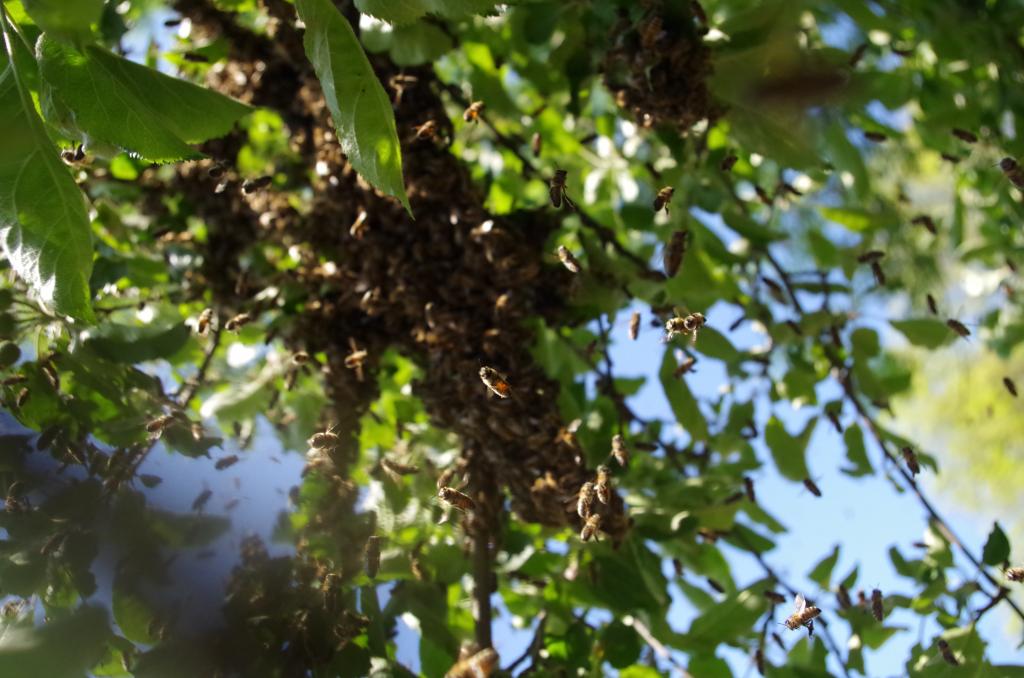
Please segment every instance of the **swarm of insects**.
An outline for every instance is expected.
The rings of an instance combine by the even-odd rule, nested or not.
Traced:
[[[577,512],[580,518],[585,520],[591,516],[593,504],[595,497],[595,487],[593,482],[587,481],[579,489],[577,501]]]
[[[375,578],[379,570],[380,562],[380,537],[372,535],[367,540],[365,547],[365,570],[368,577],[372,579]]]
[[[628,465],[630,455],[625,443],[623,436],[620,434],[615,434],[612,439],[612,455],[616,460],[620,466],[625,467]]]
[[[937,643],[940,653],[944,661],[953,666],[958,666],[959,662],[946,641],[940,638]]]
[[[805,625],[808,629],[808,637],[813,636],[813,620],[821,614],[820,608],[812,605],[808,605],[802,594],[797,594],[795,601],[795,611],[788,617],[784,623],[787,628],[791,630],[796,630]]]
[[[592,513],[587,519],[580,532],[580,539],[585,542],[596,536],[597,532],[600,530],[602,519],[600,514]]]
[[[912,448],[905,446],[900,449],[905,462],[912,475],[916,475],[920,473],[921,469],[916,455]]]
[[[674,188],[670,186],[666,186],[659,190],[653,202],[653,208],[655,212],[659,212],[663,207],[668,215],[669,211],[668,207],[674,194]]]
[[[699,329],[706,324],[706,318],[700,313],[692,313],[684,317],[680,316],[675,316],[669,319],[665,326],[667,334],[665,341],[669,341],[679,334],[683,334],[692,336],[693,341],[696,341]]]
[[[550,179],[549,186],[549,195],[552,205],[556,208],[561,208],[563,201],[569,209],[576,210],[576,204],[568,197],[566,188],[567,170],[556,170],[554,176]]]
[[[611,498],[610,479],[610,469],[604,465],[599,465],[597,471],[596,480],[594,484],[597,498],[603,504],[608,504]]]
[[[1005,176],[1015,187],[1024,189],[1024,170],[1014,158],[1009,157],[1005,157],[999,162],[999,166]]]
[[[1004,574],[1007,580],[1014,582],[1024,582],[1024,567],[1012,567],[1006,569]]]
[[[629,335],[630,339],[635,341],[638,337],[641,318],[641,314],[638,312],[633,312],[630,319],[629,328]]]
[[[474,101],[464,110],[463,117],[464,121],[470,123],[475,123],[479,121],[482,113],[487,105],[482,101]]]
[[[679,270],[686,252],[689,236],[688,231],[684,229],[675,231],[672,235],[663,257],[665,274],[670,278],[675,276]]]
[[[581,270],[581,266],[579,262],[568,248],[563,245],[559,245],[557,252],[558,257],[567,270],[573,273],[579,273]]]
[[[884,605],[881,591],[876,588],[872,590],[871,601],[871,606],[872,614],[876,621],[882,622],[884,615]]]
[[[499,663],[499,657],[495,650],[488,647],[468,657],[462,658],[446,673],[444,678],[489,678]]]
[[[227,321],[224,326],[225,329],[230,332],[236,332],[253,320],[249,313],[239,313]]]
[[[506,379],[494,369],[486,366],[480,368],[479,375],[481,380],[493,394],[501,398],[508,398],[511,394],[511,387]]]
[[[460,511],[469,511],[476,508],[476,503],[471,497],[451,487],[441,487],[438,491],[437,497]]]

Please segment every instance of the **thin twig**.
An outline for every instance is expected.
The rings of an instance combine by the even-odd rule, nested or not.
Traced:
[[[203,359],[199,366],[196,374],[185,383],[176,395],[179,401],[180,407],[185,410],[197,393],[199,389],[205,381],[207,372],[209,368],[215,353],[219,346],[222,331],[219,324],[212,329],[212,336],[204,354]]]
[[[679,675],[685,678],[694,678],[684,667],[683,668],[667,649],[651,632],[642,621],[634,617],[632,621],[633,628],[658,656],[667,661],[679,672]]]
[[[475,625],[475,637],[477,645],[481,649],[492,647],[492,633],[491,629],[492,617],[491,602],[490,598],[492,576],[490,550],[490,540],[488,532],[478,526],[473,535],[474,565],[474,583],[473,592],[476,610]]]
[[[523,662],[527,659],[532,657],[535,663],[542,646],[544,634],[546,629],[546,610],[540,612],[536,629],[530,642],[523,654],[504,669],[504,671],[510,674]]]

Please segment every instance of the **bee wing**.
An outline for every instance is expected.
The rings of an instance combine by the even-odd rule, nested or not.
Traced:
[[[550,199],[552,204],[555,208],[560,208],[562,201],[562,192],[560,187],[556,186],[552,186],[549,190]]]
[[[795,599],[796,613],[800,613],[805,610],[807,606],[805,598],[802,594],[797,594]]]
[[[563,189],[562,194],[562,198],[564,199],[565,203],[571,210],[576,211],[577,208],[574,202],[565,194]]]

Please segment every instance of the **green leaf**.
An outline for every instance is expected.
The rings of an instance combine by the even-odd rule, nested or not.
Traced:
[[[99,607],[83,607],[69,616],[55,619],[38,628],[8,626],[0,636],[0,675],[13,676],[57,678],[82,676],[88,668],[94,665],[103,657],[110,634],[107,613]]]
[[[765,440],[771,452],[776,465],[782,475],[790,480],[801,482],[809,477],[809,471],[806,464],[805,453],[816,419],[811,420],[800,435],[794,437],[788,433],[783,425],[774,415],[766,424],[765,433]]]
[[[853,424],[844,431],[843,436],[847,451],[847,459],[853,466],[841,468],[842,473],[855,477],[859,477],[873,473],[873,467],[867,456],[863,433],[858,424]]]
[[[953,342],[956,338],[956,334],[941,320],[930,318],[918,318],[899,321],[892,321],[891,325],[897,330],[902,333],[911,344],[931,349],[935,349]]]
[[[605,626],[600,635],[600,641],[604,648],[604,658],[614,668],[624,668],[637,660],[643,647],[641,640],[635,630],[616,620]]]
[[[841,207],[819,207],[820,214],[826,219],[839,224],[855,232],[861,232],[869,230],[876,225],[876,216],[870,212],[861,208]]]
[[[122,571],[115,578],[112,591],[112,610],[115,621],[125,637],[134,642],[148,644],[158,640],[150,633],[150,628],[155,617],[149,606],[138,593],[133,585],[132,577]]]
[[[828,589],[832,571],[838,561],[840,550],[838,543],[831,553],[816,564],[808,574],[807,577],[824,589]]]
[[[1010,553],[1010,545],[1007,537],[997,522],[995,522],[984,547],[982,558],[985,565],[998,565],[1008,561]]]
[[[329,0],[296,0],[298,15],[306,25],[304,40],[305,50],[319,79],[343,149],[353,167],[369,182],[382,191],[397,198],[411,215],[411,210],[403,183],[401,153],[391,101],[377,78],[350,25]]]
[[[253,109],[246,105],[209,90],[124,59],[96,46],[88,46],[80,51],[43,35],[37,48],[42,74],[48,87],[43,90],[49,101],[48,117],[75,138],[98,141],[131,151],[153,162],[175,161],[203,156],[188,145],[227,134],[237,120]]]
[[[102,358],[116,363],[131,364],[164,358],[172,355],[182,348],[190,338],[190,331],[186,324],[178,324],[167,328],[130,326],[107,323],[101,329],[101,335],[88,339],[86,345]]]
[[[431,23],[422,22],[409,26],[398,27],[393,31],[391,44],[390,55],[397,66],[411,66],[429,63],[434,61],[450,50],[454,46],[451,38],[439,27]]]
[[[493,12],[496,3],[492,0],[356,0],[356,6],[363,13],[393,24],[406,24],[414,22],[428,13],[438,14],[450,18],[461,18],[475,14],[483,14]]]
[[[683,426],[694,440],[703,440],[707,438],[708,432],[706,420],[700,410],[697,402],[684,379],[675,377],[674,373],[676,366],[671,350],[666,350],[659,373],[659,377],[672,410],[679,424]]]
[[[93,321],[88,282],[92,265],[92,249],[90,225],[84,199],[59,157],[36,112],[34,103],[10,50],[17,37],[12,35],[4,18],[2,27],[8,50],[0,53],[0,125],[4,138],[0,146],[0,238],[5,256],[15,271],[32,289],[41,301],[59,313],[87,322]]]
[[[715,605],[694,620],[687,634],[691,640],[698,646],[714,647],[723,642],[730,642],[753,628],[757,620],[763,614],[767,601],[760,595],[746,589]]]
[[[98,22],[104,5],[104,0],[74,0],[70,3],[66,0],[21,0],[25,10],[36,24],[47,33],[55,36],[74,40],[88,38],[91,32],[91,25]]]

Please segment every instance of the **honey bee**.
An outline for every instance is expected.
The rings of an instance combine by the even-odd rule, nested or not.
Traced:
[[[940,156],[943,159],[952,164],[956,164],[962,159],[955,155],[950,154],[946,153],[941,153]]]
[[[396,479],[402,476],[409,475],[413,475],[419,472],[419,466],[402,464],[385,458],[381,458],[380,462],[383,469]]]
[[[807,626],[809,638],[813,636],[813,620],[820,615],[821,611],[818,607],[812,605],[808,605],[802,594],[797,594],[795,601],[795,611],[785,620],[784,625],[790,630],[796,630],[803,626]]]
[[[805,478],[803,481],[804,486],[816,497],[821,497],[822,495],[821,491],[813,480],[809,478]]]
[[[580,518],[585,519],[589,518],[592,512],[593,503],[595,496],[595,487],[593,482],[587,481],[579,489],[577,501],[577,512]]]
[[[872,614],[876,621],[882,622],[884,615],[884,605],[881,591],[876,588],[872,590],[871,601],[871,606]]]
[[[858,263],[868,263],[877,261],[884,257],[885,253],[879,250],[871,250],[860,254],[857,258]]]
[[[933,315],[938,315],[937,306],[934,297],[930,294],[926,294],[926,300],[927,304],[930,311]]]
[[[273,182],[273,176],[267,175],[256,179],[243,181],[242,190],[244,194],[250,194],[268,186]]]
[[[291,362],[295,365],[303,365],[309,362],[310,356],[307,352],[303,351],[299,351],[292,355]]]
[[[600,465],[597,469],[597,474],[595,484],[594,483],[597,498],[603,504],[609,504],[611,494],[610,485],[610,469],[604,465]]]
[[[887,135],[880,132],[874,131],[865,131],[864,136],[867,140],[879,143],[886,141],[888,139]]]
[[[158,485],[163,482],[163,479],[159,476],[148,474],[140,474],[138,477],[144,486],[150,489]]]
[[[756,503],[756,496],[755,492],[754,483],[752,479],[748,477],[743,478],[746,496],[751,503]]]
[[[62,151],[60,155],[62,160],[67,164],[73,164],[81,162],[85,159],[85,154],[83,144],[79,144],[73,149],[66,149]]]
[[[414,127],[415,137],[416,140],[426,139],[429,140],[433,140],[437,138],[438,126],[435,120],[428,120],[420,125]]]
[[[953,666],[958,666],[959,662],[946,641],[940,638],[937,643],[940,653],[944,661]]]
[[[468,657],[460,660],[446,673],[444,678],[489,678],[498,664],[500,658],[494,649],[486,648]]]
[[[219,163],[215,163],[211,165],[207,171],[208,177],[215,179],[219,179],[223,177],[226,171],[225,167]]]
[[[576,207],[575,203],[567,196],[566,187],[567,170],[556,170],[554,176],[549,183],[549,195],[552,205],[556,208],[560,208],[564,199],[566,206],[575,211]]]
[[[195,499],[192,504],[191,507],[193,511],[201,511],[212,496],[212,490],[208,489],[204,489]]]
[[[230,332],[236,332],[246,325],[253,321],[249,313],[239,313],[227,321],[224,326],[225,329]]]
[[[675,276],[681,265],[687,249],[689,234],[686,229],[675,231],[672,235],[663,257],[665,275],[670,278]]]
[[[558,257],[567,270],[573,273],[579,273],[581,270],[581,266],[579,262],[568,248],[563,245],[559,245],[557,252]]]
[[[878,261],[872,261],[870,265],[873,274],[876,281],[879,286],[884,286],[886,283],[886,278],[884,273]]]
[[[700,313],[692,313],[685,316],[675,316],[669,319],[665,326],[667,334],[665,341],[669,341],[679,334],[691,335],[694,342],[696,341],[698,330],[706,324],[706,318]]]
[[[978,137],[975,133],[959,128],[954,128],[950,131],[955,137],[967,143],[973,144],[978,141]]]
[[[676,368],[673,373],[675,378],[679,378],[692,371],[697,359],[691,356],[684,359]]]
[[[229,455],[218,460],[215,464],[215,470],[223,470],[233,465],[239,461],[239,457],[236,455]]]
[[[316,432],[307,440],[307,444],[314,450],[320,451],[323,450],[330,450],[336,448],[340,442],[340,438],[332,429],[320,432]]]
[[[635,341],[638,337],[641,318],[641,314],[638,312],[633,312],[630,319],[629,328],[629,335],[630,339]]]
[[[379,571],[380,563],[380,537],[373,535],[368,537],[365,547],[365,572],[369,578],[374,579]]]
[[[755,651],[754,658],[755,665],[759,674],[763,676],[765,674],[764,653],[762,648],[758,647]]]
[[[150,433],[160,433],[170,426],[174,419],[174,415],[163,415],[151,421],[146,424],[146,431]]]
[[[971,333],[965,325],[959,321],[954,319],[947,319],[946,323],[948,327],[961,337],[964,338],[968,337]]]
[[[739,158],[734,154],[730,153],[725,156],[721,162],[720,167],[721,171],[726,172],[730,172],[737,162]]]
[[[612,439],[612,455],[616,460],[620,466],[625,467],[628,465],[630,455],[625,443],[623,436],[620,434],[615,434]]]
[[[920,473],[920,466],[915,452],[908,446],[901,447],[901,452],[905,462],[912,475],[916,475]]]
[[[841,609],[849,609],[853,605],[848,591],[843,584],[839,584],[836,595],[839,604]]]
[[[674,194],[674,188],[670,186],[666,186],[659,190],[653,202],[653,208],[655,212],[659,212],[663,207],[668,215],[669,211],[668,207]]]
[[[1005,157],[999,162],[999,166],[1007,179],[1016,187],[1024,189],[1024,171],[1016,160],[1010,157]]]
[[[349,232],[351,236],[357,240],[361,240],[367,230],[368,226],[367,221],[368,215],[365,210],[360,210],[356,218],[350,227]]]
[[[927,215],[918,215],[911,219],[911,224],[923,226],[933,235],[937,235],[937,229],[933,219]]]
[[[455,489],[450,487],[441,487],[438,491],[438,498],[439,498],[460,511],[465,511],[474,510],[476,507],[475,501],[470,497]]]
[[[763,593],[764,597],[768,600],[774,605],[781,604],[785,602],[785,597],[775,591],[771,590],[765,590]]]
[[[198,318],[196,327],[197,329],[197,333],[201,336],[205,336],[208,332],[212,320],[213,312],[211,308],[205,308],[200,314]]]
[[[479,374],[480,378],[490,391],[500,398],[508,398],[511,394],[511,387],[507,380],[494,369],[490,367],[480,367]]]
[[[531,150],[534,157],[537,158],[541,155],[542,147],[542,138],[539,131],[532,136],[531,143]]]
[[[596,536],[597,532],[601,529],[602,518],[600,514],[594,513],[589,516],[581,530],[580,535],[580,539],[585,542]]]
[[[1013,380],[1008,377],[1003,377],[1003,383],[1006,389],[1013,397],[1017,397],[1017,391],[1016,386]]]
[[[1008,581],[1017,582],[1024,582],[1024,567],[1012,567],[1006,569],[1004,574]]]
[[[773,198],[769,195],[765,189],[755,184],[754,189],[756,194],[759,200],[765,205],[769,207],[773,206]]]
[[[486,107],[485,103],[482,101],[474,101],[464,110],[463,117],[464,121],[468,123],[475,123],[479,121],[482,113]]]
[[[855,49],[848,61],[848,66],[852,68],[856,67],[865,54],[869,46],[869,43],[863,43]]]

